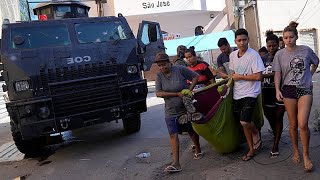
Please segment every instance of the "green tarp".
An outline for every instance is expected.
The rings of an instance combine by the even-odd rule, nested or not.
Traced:
[[[245,142],[245,137],[243,133],[242,128],[239,121],[234,120],[233,111],[233,83],[229,84],[230,91],[229,93],[219,106],[217,111],[209,121],[204,124],[200,124],[192,123],[194,130],[210,144],[212,145],[217,152],[222,153],[228,153],[236,150],[239,146],[241,144]],[[252,119],[258,129],[262,128],[264,121],[263,116],[262,99],[261,94],[259,94],[257,102]],[[211,88],[216,88],[219,86],[214,86]]]

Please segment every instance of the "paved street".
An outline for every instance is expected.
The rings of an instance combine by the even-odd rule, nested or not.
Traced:
[[[272,137],[268,129],[268,123],[266,122],[262,132],[263,136],[263,146],[259,153],[250,162],[243,162],[238,158],[246,152],[244,144],[237,152],[223,155],[216,153],[202,138],[201,143],[202,149],[205,154],[203,159],[198,160],[194,160],[191,151],[189,150],[190,142],[189,138],[185,135],[180,136],[181,162],[183,171],[176,174],[167,174],[163,172],[165,165],[170,163],[171,159],[169,141],[163,117],[163,100],[155,97],[153,92],[148,94],[148,111],[142,115],[142,126],[140,132],[127,136],[122,132],[122,121],[102,124],[67,133],[65,135],[66,142],[59,145],[52,146],[47,150],[52,153],[42,157],[36,158],[27,158],[17,161],[0,163],[0,169],[1,179],[5,180],[20,177],[25,177],[32,180],[49,179],[116,179],[116,180],[127,179],[237,179],[319,179],[320,173],[320,133],[313,130],[315,110],[320,108],[320,74],[316,74],[314,78],[314,104],[310,120],[310,126],[312,131],[310,149],[311,156],[316,167],[314,172],[310,173],[303,173],[303,164],[293,165],[291,161],[290,139],[288,134],[287,119],[285,115],[285,126],[281,142],[280,157],[273,159],[269,158],[269,153],[272,142]],[[0,146],[11,141],[10,128],[8,121],[8,117],[2,116],[0,127]],[[141,152],[150,152],[151,156],[144,159],[138,159],[134,157]]]

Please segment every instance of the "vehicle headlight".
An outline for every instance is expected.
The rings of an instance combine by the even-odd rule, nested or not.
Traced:
[[[19,81],[15,82],[14,86],[15,84],[15,90],[18,91],[22,91],[29,90],[30,86],[28,81],[24,80],[23,81]]]
[[[127,67],[127,71],[129,74],[133,74],[137,73],[138,70],[137,67],[138,66],[132,65]]]

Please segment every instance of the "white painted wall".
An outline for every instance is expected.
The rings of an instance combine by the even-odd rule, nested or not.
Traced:
[[[20,14],[19,1],[17,0],[0,0],[0,38],[1,40],[2,31],[2,27],[3,19],[9,19],[11,23],[12,22],[20,21],[21,19]]]
[[[264,33],[269,29],[273,29],[275,31],[281,31],[288,25],[290,21],[297,19],[303,8],[307,0],[258,0],[257,2],[259,18],[260,22],[261,38],[261,42],[265,45],[265,37]],[[303,12],[300,17],[297,21],[299,24],[298,29],[304,29],[313,28],[320,29],[320,25],[319,21],[320,17],[320,0],[309,0]],[[318,32],[318,37],[320,36]],[[319,42],[320,38],[318,41]]]
[[[222,27],[209,29],[210,22],[215,20],[210,18],[210,14],[215,12],[199,11],[186,11],[184,12],[174,12],[170,13],[156,14],[140,16],[130,16],[126,17],[127,20],[135,35],[138,31],[139,23],[143,20],[159,22],[162,30],[171,33],[179,33],[182,39],[184,37],[194,36],[194,31],[195,27],[199,25],[205,27],[211,31],[209,32],[216,32],[224,30],[228,24],[227,24],[227,19],[223,19],[226,23],[223,23]],[[219,15],[217,11],[215,16]]]
[[[170,7],[165,7],[143,8],[142,3],[153,3],[155,6],[159,0],[137,0],[133,1],[125,0],[108,0],[105,9],[105,15],[110,16],[114,16],[121,12],[127,19],[135,35],[137,32],[139,23],[143,20],[154,21],[159,22],[163,31],[170,33],[180,33],[182,37],[194,36],[194,28],[199,25],[205,27],[206,33],[218,32],[227,29],[229,29],[227,15],[223,11],[226,6],[226,0],[161,0],[166,2],[170,2]],[[213,13],[214,18],[209,17]]]

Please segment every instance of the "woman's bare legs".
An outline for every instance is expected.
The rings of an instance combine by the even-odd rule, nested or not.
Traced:
[[[302,142],[303,152],[304,166],[306,171],[310,171],[313,167],[312,163],[309,156],[309,146],[310,134],[308,125],[308,121],[312,104],[313,97],[311,96],[313,95],[303,95],[305,96],[301,96],[298,101],[298,126],[300,130],[301,144]]]
[[[172,134],[170,134],[170,143],[172,151],[173,157],[173,161],[172,166],[173,166],[179,169],[180,167],[181,169],[181,166],[179,162],[179,143],[178,134],[176,133]]]
[[[289,131],[292,143],[293,152],[293,156],[292,159],[294,163],[300,163],[300,156],[298,146],[298,129],[297,131],[298,125],[297,115],[298,113],[298,103],[296,99],[294,99],[284,98],[284,101],[285,107],[287,111],[289,122],[289,127],[290,125]]]
[[[195,132],[188,132],[189,135],[192,140],[194,145],[195,145],[195,153],[198,154],[196,153],[201,153],[201,150],[199,140],[199,135]]]

